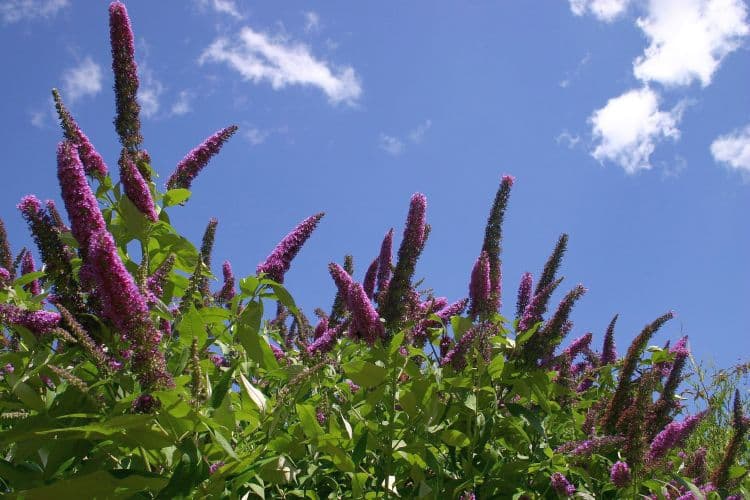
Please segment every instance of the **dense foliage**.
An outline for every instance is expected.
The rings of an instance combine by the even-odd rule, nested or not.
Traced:
[[[170,226],[169,211],[189,201],[193,180],[237,129],[233,126],[219,131],[193,150],[177,166],[161,192],[140,132],[137,75],[130,24],[124,5],[115,1],[109,8],[117,115],[114,122],[123,147],[118,160],[119,182],[115,184],[104,161],[53,90],[64,137],[58,148],[58,176],[69,227],[53,204],[27,195],[18,206],[38,246],[43,266],[38,272],[32,253],[23,249],[16,258],[0,223],[0,368],[0,489],[19,498],[153,498],[213,497],[374,498],[525,498],[586,497],[716,498],[750,496],[746,444],[749,421],[736,387],[747,366],[708,383],[700,371],[691,393],[680,393],[690,356],[685,337],[662,349],[648,345],[653,334],[674,315],[669,312],[647,324],[620,359],[613,338],[617,315],[607,329],[601,352],[594,349],[590,332],[561,347],[572,328],[570,310],[586,290],[578,284],[547,314],[551,295],[563,283],[557,274],[568,242],[562,235],[536,281],[529,272],[521,278],[513,320],[499,315],[502,300],[510,301],[501,284],[501,227],[514,179],[502,177],[470,281],[468,298],[452,302],[421,289],[414,268],[427,242],[426,199],[419,193],[412,196],[399,248],[393,258],[394,230],[389,230],[361,282],[354,279],[353,258],[328,266],[337,291],[330,311],[315,310],[315,325],[298,309],[282,282],[294,258],[324,216],[318,213],[302,221],[257,268],[257,275],[235,280],[229,262],[222,264],[223,285],[212,293],[211,252],[218,222],[212,219],[198,248]]]

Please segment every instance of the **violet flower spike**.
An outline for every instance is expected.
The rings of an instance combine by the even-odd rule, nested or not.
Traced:
[[[614,339],[614,328],[619,315],[616,314],[609,324],[605,334],[602,353],[600,359],[600,363],[603,365],[613,364],[617,359],[617,354]]]
[[[615,486],[619,488],[623,488],[627,487],[630,483],[631,479],[631,472],[626,462],[618,461],[613,464],[610,470],[610,477],[612,482]]]
[[[692,432],[704,417],[706,415],[706,411],[690,416],[681,422],[672,422],[665,427],[654,439],[646,456],[647,463],[653,463],[665,456],[667,452],[684,441]]]
[[[560,495],[567,497],[572,496],[576,492],[576,488],[572,485],[564,475],[556,471],[550,478],[551,487]]]
[[[370,265],[367,270],[363,282],[363,287],[368,298],[372,299],[374,295],[375,285],[378,269],[379,259],[376,257]]]
[[[129,152],[136,152],[142,141],[139,116],[140,108],[137,98],[139,83],[135,58],[134,39],[129,17],[125,5],[119,1],[111,2],[109,7],[110,25],[110,37],[117,113],[115,120],[115,125],[122,144]]]
[[[21,274],[24,275],[36,272],[36,267],[34,259],[32,254],[30,251],[26,250],[21,261]],[[41,286],[38,279],[36,279],[24,287],[30,294],[35,296],[41,294]]]
[[[588,332],[582,336],[575,339],[571,343],[564,351],[573,359],[578,354],[586,349],[590,346],[593,337],[592,333]]]
[[[378,259],[377,289],[380,293],[388,289],[389,284],[392,272],[392,247],[394,231],[392,227],[386,234],[381,245],[380,253]]]
[[[298,253],[303,245],[313,232],[324,213],[321,212],[304,220],[282,239],[265,261],[259,264],[256,270],[257,274],[264,273],[270,278],[279,283],[283,283],[285,274],[291,266],[291,262]]]
[[[91,236],[107,229],[96,199],[86,179],[84,170],[78,155],[78,149],[72,142],[64,141],[59,144],[57,152],[58,176],[61,188],[61,193],[71,224],[71,229],[73,236],[78,242],[85,258]]]
[[[238,129],[237,125],[232,125],[218,131],[206,139],[198,146],[189,152],[178,164],[176,168],[169,178],[166,185],[168,190],[180,188],[186,189],[190,189],[192,182],[200,172],[208,163],[210,159],[218,153],[223,145]]]
[[[0,304],[0,320],[13,325],[23,326],[36,335],[43,335],[51,332],[58,327],[61,317],[59,313],[43,310],[32,311],[19,308],[10,304]]]
[[[487,252],[483,251],[473,267],[469,289],[469,295],[471,303],[470,308],[470,315],[474,317],[486,317],[492,312],[490,308],[491,306],[490,301],[491,287],[489,258]]]
[[[65,106],[57,89],[53,89],[52,92],[56,107],[64,134],[66,139],[77,145],[79,149],[79,154],[85,171],[87,175],[102,179],[108,174],[108,169],[103,159],[93,146],[87,136],[83,132]]]
[[[139,211],[148,219],[152,222],[158,222],[158,217],[149,186],[132,160],[127,150],[123,149],[119,160],[120,174],[120,179],[126,195]]]
[[[226,303],[231,302],[235,295],[235,277],[232,270],[231,264],[229,261],[225,261],[222,266],[222,270],[224,281],[223,285],[217,296],[219,300]]]
[[[519,284],[517,304],[516,317],[520,320],[526,307],[530,301],[532,297],[533,275],[526,271],[522,276]]]
[[[347,302],[352,314],[352,320],[350,324],[350,332],[354,338],[362,338],[370,345],[374,344],[377,340],[384,337],[385,333],[384,327],[377,312],[375,310],[365,292],[361,284],[354,282],[349,288]]]

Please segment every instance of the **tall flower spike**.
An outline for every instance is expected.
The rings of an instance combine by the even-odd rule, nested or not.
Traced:
[[[479,257],[475,263],[471,275],[471,279],[469,288],[470,306],[470,316],[475,317],[486,318],[491,314],[493,310],[491,301],[492,287],[489,256],[486,251],[482,251]]]
[[[649,419],[646,424],[646,428],[651,431],[651,438],[655,435],[657,431],[667,425],[670,419],[669,412],[675,408],[675,395],[679,385],[682,380],[681,376],[689,355],[689,351],[687,348],[687,336],[683,336],[670,351],[674,356],[674,360],[658,400],[652,407],[652,412]]]
[[[442,357],[441,366],[445,366],[450,364],[455,371],[461,371],[467,365],[466,356],[475,338],[477,337],[478,329],[475,327],[466,331],[463,335],[447,353]]]
[[[386,234],[382,242],[378,261],[377,289],[379,293],[386,291],[388,287],[392,273],[392,248],[394,231],[392,227]]]
[[[36,271],[36,267],[35,262],[33,256],[31,252],[27,250],[24,254],[21,264],[21,274],[24,275],[32,273]],[[36,279],[24,287],[26,290],[33,295],[39,295],[41,292],[41,286],[38,279]]]
[[[349,287],[348,299],[347,301],[352,314],[352,320],[350,326],[350,331],[353,338],[359,338],[365,340],[368,344],[373,345],[376,341],[384,336],[384,328],[377,313],[373,307],[361,284],[354,282]]]
[[[445,324],[450,320],[450,318],[456,315],[461,314],[466,307],[468,303],[468,299],[462,299],[451,304],[445,307],[439,311],[435,313]]]
[[[399,248],[397,263],[380,311],[389,327],[396,325],[402,318],[405,310],[405,303],[404,298],[411,285],[411,280],[415,271],[416,263],[424,247],[426,224],[425,220],[426,208],[426,197],[420,193],[415,193],[411,199],[402,241]]]
[[[329,271],[336,285],[339,294],[346,299],[349,295],[349,288],[352,286],[353,282],[351,275],[341,266],[335,263],[329,263]]]
[[[97,291],[97,296],[102,302],[103,316],[110,320],[120,332],[128,338],[134,351],[132,361],[133,369],[138,375],[142,386],[146,388],[157,387],[173,387],[172,377],[166,369],[165,359],[158,347],[162,335],[151,321],[148,307],[133,278],[127,270],[119,256],[112,236],[106,231],[102,231],[92,236],[88,256]]]
[[[606,365],[614,363],[617,359],[617,355],[614,337],[614,329],[619,315],[617,313],[609,324],[605,333],[602,353],[600,359],[601,365]]]
[[[631,473],[627,463],[626,462],[618,461],[613,464],[610,470],[610,477],[612,482],[616,487],[621,488],[625,488],[630,484],[631,480]]]
[[[733,433],[725,449],[724,455],[720,463],[712,473],[711,478],[711,482],[718,488],[722,488],[726,487],[729,480],[729,470],[732,465],[744,442],[745,436],[750,428],[748,421],[743,414],[739,389],[736,389],[734,394],[733,413]]]
[[[161,298],[163,292],[163,288],[167,277],[174,266],[176,258],[175,254],[170,254],[156,269],[148,278],[146,281],[146,288],[149,294],[153,295],[153,298]]]
[[[573,307],[578,300],[585,294],[587,290],[582,284],[578,284],[562,299],[556,311],[550,320],[532,337],[532,341],[539,340],[539,344],[541,357],[552,357],[555,348],[560,344],[569,329],[569,317]],[[529,342],[528,346],[535,342]]]
[[[667,425],[653,440],[646,456],[646,462],[652,464],[665,456],[668,451],[686,440],[707,413],[705,411],[695,415],[690,416],[681,422],[673,422]]]
[[[285,236],[267,258],[264,262],[260,263],[256,269],[257,273],[265,273],[270,278],[279,283],[283,283],[285,273],[289,270],[292,261],[314,230],[325,213],[322,212],[305,219],[289,233]]]
[[[45,204],[47,211],[51,218],[54,223],[55,227],[61,232],[71,231],[70,230],[65,223],[62,218],[53,200],[46,200]]]
[[[617,387],[610,400],[602,421],[603,425],[607,432],[612,433],[616,432],[615,426],[620,415],[627,402],[629,395],[631,383],[631,378],[636,369],[640,357],[648,342],[651,338],[662,325],[674,317],[674,313],[670,311],[655,320],[646,326],[638,336],[633,340],[623,361],[623,365],[620,371]]]
[[[87,136],[83,132],[65,106],[57,89],[52,89],[53,97],[65,138],[78,146],[79,154],[86,174],[95,177],[102,179],[107,175],[108,169],[103,159],[93,146]]]
[[[61,188],[61,194],[70,220],[72,234],[78,242],[85,258],[91,237],[95,234],[107,229],[96,199],[86,179],[83,167],[79,159],[77,146],[69,141],[64,141],[59,144],[57,152],[58,177]]]
[[[204,140],[205,141],[189,152],[178,164],[176,168],[169,178],[166,185],[168,189],[174,189],[179,188],[190,189],[191,183],[199,173],[208,163],[211,158],[219,152],[222,146],[238,129],[237,125],[233,125],[220,130]]]
[[[158,217],[149,186],[132,160],[130,154],[127,150],[123,148],[118,162],[120,169],[120,179],[127,197],[144,216],[153,222],[157,222]]]
[[[375,286],[378,269],[379,259],[375,258],[370,265],[367,270],[363,282],[363,287],[369,299],[373,299]]]
[[[7,236],[7,234],[4,223],[0,218],[0,266],[6,269],[10,274],[12,279],[14,277],[13,256]]]
[[[41,310],[33,311],[19,308],[10,304],[0,304],[0,323],[22,326],[26,328],[35,334],[42,335],[50,333],[58,326],[60,319],[60,314],[51,311]]]
[[[549,298],[557,287],[562,282],[562,277],[550,284],[535,295],[526,307],[522,316],[518,324],[517,330],[520,332],[526,331],[542,320]]]
[[[582,336],[575,339],[564,351],[573,359],[578,354],[584,351],[589,347],[593,337],[592,333],[588,332]]]
[[[135,58],[134,38],[126,7],[123,3],[116,1],[111,3],[109,7],[110,37],[117,113],[114,122],[122,144],[127,150],[133,153],[137,151],[142,141],[139,116],[140,108],[137,99],[139,83]]]
[[[532,297],[533,275],[526,271],[522,276],[519,285],[517,302],[516,313],[516,317],[520,321],[521,318],[525,309]]]
[[[563,233],[559,238],[557,243],[552,253],[545,264],[543,271],[535,288],[534,295],[538,295],[542,290],[554,281],[558,270],[567,247],[568,239],[568,234]]]
[[[502,179],[494,200],[486,225],[482,251],[487,253],[489,264],[489,270],[491,286],[491,291],[488,305],[493,313],[500,308],[501,294],[501,276],[500,261],[502,233],[502,225],[514,178],[508,175],[504,175]]]
[[[218,219],[214,218],[211,218],[205,229],[202,239],[200,250],[200,258],[207,270],[210,272],[211,268],[211,260],[215,239],[216,230],[218,225]],[[208,277],[202,274],[201,276],[199,288],[203,297],[207,297],[210,295]]]

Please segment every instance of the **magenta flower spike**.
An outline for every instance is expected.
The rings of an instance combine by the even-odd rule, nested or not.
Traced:
[[[284,237],[281,241],[266,259],[265,261],[259,264],[256,270],[257,274],[264,273],[270,278],[279,283],[283,283],[285,274],[291,266],[291,262],[298,253],[303,245],[313,232],[324,213],[322,212],[307,218],[303,221]]]
[[[125,6],[122,2],[116,1],[111,3],[109,7],[110,25],[110,38],[117,113],[115,120],[115,125],[123,146],[131,152],[135,152],[142,141],[139,116],[140,108],[137,99],[139,83],[135,58],[134,38],[129,17]]]
[[[690,416],[681,422],[671,422],[654,438],[647,453],[646,458],[646,463],[653,463],[664,457],[668,451],[685,441],[700,422],[706,416],[706,411]]]
[[[613,364],[617,359],[617,354],[614,339],[614,330],[618,315],[615,315],[611,321],[605,333],[603,348],[600,359],[600,363],[603,365]]]
[[[173,385],[172,376],[167,372],[164,356],[158,348],[162,335],[151,321],[146,300],[141,294],[133,278],[127,270],[119,256],[113,238],[109,232],[101,231],[92,237],[88,253],[92,277],[102,305],[102,314],[113,323],[120,332],[130,340],[133,351],[132,365],[144,387],[169,387]]]
[[[518,325],[518,331],[525,331],[529,329],[535,324],[542,320],[542,316],[546,309],[547,302],[551,294],[561,281],[560,279],[559,279],[549,284],[533,297],[526,307]]]
[[[222,266],[222,270],[224,281],[223,285],[217,296],[218,300],[228,303],[235,297],[235,278],[230,261],[225,261]]]
[[[368,298],[372,299],[374,295],[375,286],[378,269],[379,259],[376,257],[370,265],[367,270],[363,282],[363,287]]]
[[[336,263],[329,263],[329,271],[336,285],[338,290],[342,297],[348,298],[349,293],[349,289],[352,285],[353,281],[351,277],[343,267]]]
[[[189,152],[178,164],[176,168],[169,178],[166,185],[167,189],[173,189],[180,188],[189,189],[193,181],[200,172],[208,163],[211,158],[218,153],[223,145],[238,129],[237,125],[232,125],[218,131],[204,140],[205,141]]]
[[[565,349],[565,353],[569,355],[572,360],[576,355],[582,352],[587,349],[590,345],[593,337],[592,333],[588,332],[582,336],[577,338],[571,342],[571,344]]]
[[[533,275],[526,271],[522,276],[519,285],[517,302],[516,317],[520,320],[526,307],[530,302],[532,297]]]
[[[556,472],[550,477],[550,481],[552,489],[560,495],[565,497],[569,497],[576,493],[576,489],[568,480],[562,473]]]
[[[103,159],[93,146],[88,138],[80,128],[64,104],[58,90],[53,88],[52,93],[65,137],[79,147],[79,155],[87,175],[101,179],[107,175],[108,169]]]
[[[24,253],[21,263],[21,274],[23,275],[31,273],[36,272],[36,267],[34,259],[32,253],[27,250]],[[41,292],[41,286],[38,280],[35,279],[25,287],[27,291],[33,295],[39,295]]]
[[[392,227],[386,234],[381,245],[380,253],[378,259],[377,290],[381,292],[388,289],[388,287],[392,273],[392,250],[394,229]]]
[[[0,286],[4,286],[8,284],[11,280],[11,276],[9,271],[3,267],[0,267]]]
[[[58,171],[58,177],[61,189],[61,194],[70,220],[72,234],[81,247],[83,255],[85,256],[89,245],[89,241],[94,234],[106,230],[106,226],[96,199],[86,179],[84,170],[78,155],[78,149],[72,142],[64,141],[59,144],[57,153]]]
[[[48,334],[58,326],[61,318],[60,314],[55,312],[43,310],[32,311],[19,308],[10,304],[0,304],[0,320],[15,325],[23,326],[35,334],[40,335]]]
[[[456,315],[461,314],[466,307],[470,299],[462,299],[445,307],[439,311],[435,313],[444,323],[450,322],[450,318]]]
[[[353,338],[358,338],[363,339],[370,345],[374,344],[378,339],[383,338],[385,334],[384,327],[377,312],[375,310],[365,292],[361,284],[354,282],[349,287],[347,302],[352,314],[352,320],[350,324],[350,333]]]
[[[631,472],[626,462],[618,461],[613,464],[610,470],[610,477],[612,482],[616,487],[621,488],[627,487],[630,483],[631,479]]]
[[[137,167],[133,162],[127,150],[123,149],[119,160],[120,174],[120,179],[126,195],[139,211],[152,222],[157,222],[158,217],[149,186]]]
[[[464,334],[446,354],[442,357],[441,366],[451,365],[455,371],[461,371],[467,365],[466,356],[477,334],[477,328],[471,328],[464,333]]]
[[[340,331],[340,327],[335,327],[331,328],[326,328],[318,337],[318,328],[316,328],[316,338],[307,348],[307,352],[311,354],[326,353],[330,351],[336,343]],[[325,322],[321,320],[320,326]],[[325,323],[327,326],[327,321]]]
[[[490,302],[491,286],[489,258],[487,252],[483,251],[473,267],[469,289],[470,307],[470,315],[474,317],[485,317],[492,312]]]

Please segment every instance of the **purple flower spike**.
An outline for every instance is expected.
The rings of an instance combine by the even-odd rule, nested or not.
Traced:
[[[227,303],[233,299],[235,295],[235,280],[230,261],[225,261],[222,266],[222,270],[224,281],[224,283],[221,289],[217,295],[219,301]]]
[[[368,298],[372,299],[374,295],[375,283],[378,270],[379,259],[376,257],[370,265],[367,270],[363,282],[363,287],[368,297]]]
[[[450,322],[450,318],[461,313],[466,307],[468,303],[468,299],[462,299],[451,304],[440,310],[435,314],[445,323]]]
[[[24,253],[21,263],[21,274],[23,275],[36,272],[36,267],[35,262],[33,256],[31,252],[27,250]],[[32,295],[39,295],[41,292],[41,286],[38,280],[35,279],[24,288]]]
[[[316,326],[314,330],[314,336],[313,334],[314,341],[318,339],[328,330],[329,326],[329,321],[327,317],[322,317],[319,322]]]
[[[402,246],[406,245],[408,247],[415,250],[416,254],[420,252],[424,244],[426,224],[426,206],[427,202],[425,194],[420,193],[415,193],[412,197],[404,231]]]
[[[606,331],[604,341],[602,353],[600,359],[601,365],[606,365],[614,363],[617,359],[617,354],[614,339],[614,330],[618,315],[615,315],[611,321]]]
[[[48,334],[58,326],[61,318],[59,314],[55,312],[42,310],[32,311],[21,309],[10,304],[0,304],[0,319],[5,322],[15,325],[23,326],[35,334],[40,335]]]
[[[134,39],[129,17],[125,5],[119,1],[111,2],[109,7],[110,25],[110,37],[117,112],[115,123],[122,145],[130,151],[135,152],[142,141],[139,118],[140,106],[137,101],[137,96],[139,84],[135,54]]]
[[[520,321],[519,320],[518,329],[520,331],[525,331],[529,329],[537,323],[542,320],[542,316],[546,308],[546,304],[550,296],[554,290],[559,284],[561,280],[556,280],[549,284],[533,297],[526,307]]]
[[[149,186],[132,160],[127,150],[123,149],[119,160],[120,174],[120,179],[126,195],[139,211],[153,222],[157,222],[158,218]]]
[[[516,317],[520,319],[522,316],[525,309],[532,297],[533,275],[526,271],[522,276],[519,284],[517,304]]]
[[[221,467],[225,465],[226,464],[222,461],[218,461],[213,463],[209,466],[209,474],[212,475]]]
[[[551,486],[558,494],[566,497],[570,497],[576,492],[576,488],[572,485],[564,475],[556,471],[550,478]]]
[[[161,404],[159,400],[155,398],[149,394],[145,393],[138,396],[132,403],[131,408],[134,413],[152,413],[156,410],[160,408]]]
[[[627,487],[630,483],[631,479],[631,473],[627,463],[620,461],[613,463],[610,472],[610,477],[613,484],[619,488]]]
[[[63,103],[58,90],[53,88],[52,93],[65,137],[79,147],[79,154],[85,171],[87,175],[101,179],[107,175],[108,169],[103,159],[93,146],[87,136],[82,131],[72,116]]]
[[[483,251],[473,267],[469,289],[469,295],[471,303],[470,310],[470,315],[474,317],[480,316],[484,317],[488,315],[492,312],[490,308],[491,306],[490,301],[491,287],[489,258],[487,252]]]
[[[335,345],[339,335],[339,327],[332,328],[325,328],[318,336],[319,328],[316,328],[315,332],[316,336],[314,342],[307,347],[307,352],[311,354],[324,353],[330,352],[334,345]],[[327,327],[327,321],[321,319],[321,323],[317,326],[320,327],[325,324]]]
[[[291,262],[300,250],[303,245],[313,232],[324,213],[322,212],[307,218],[303,221],[281,240],[281,241],[266,259],[265,261],[258,265],[256,270],[257,274],[266,273],[268,277],[279,283],[283,283],[285,274],[291,266]]]
[[[90,241],[92,235],[107,229],[96,199],[86,179],[84,170],[78,155],[78,148],[68,140],[59,144],[57,153],[58,171],[58,177],[61,188],[61,193],[71,224],[71,232],[80,245],[85,257]]]
[[[351,277],[343,267],[336,263],[329,263],[329,271],[336,285],[338,290],[342,297],[348,297],[349,289],[353,282]]]
[[[179,188],[190,189],[192,182],[199,173],[208,163],[211,158],[219,152],[222,146],[238,129],[237,125],[232,125],[216,132],[187,154],[178,164],[175,170],[169,178],[166,185],[168,189],[174,189]]]
[[[688,336],[684,336],[676,342],[674,346],[670,349],[670,353],[674,354],[676,358],[685,358],[689,356],[690,352],[687,346]]]
[[[386,234],[381,245],[380,253],[378,259],[377,291],[381,292],[388,289],[389,284],[392,272],[392,248],[394,231],[392,227]]]
[[[286,359],[286,355],[282,349],[281,349],[277,346],[273,344],[270,344],[271,349],[277,361],[282,361]]]
[[[3,286],[9,283],[11,279],[11,276],[9,271],[3,267],[0,267],[0,286]]]
[[[687,439],[706,414],[705,411],[695,415],[690,416],[681,422],[672,422],[665,427],[653,440],[646,456],[647,463],[653,463],[665,456],[667,452]]]
[[[451,365],[455,371],[461,371],[466,365],[466,355],[477,334],[477,328],[471,328],[464,333],[464,335],[455,344],[443,357],[441,361],[441,366]],[[443,346],[441,340],[441,351]]]
[[[565,349],[565,353],[569,355],[572,360],[575,356],[589,347],[593,338],[592,333],[589,332],[576,339]]]
[[[352,314],[352,320],[350,324],[350,332],[353,338],[357,338],[364,339],[370,346],[385,335],[384,327],[377,312],[375,311],[361,284],[355,282],[350,286],[347,301]]]

